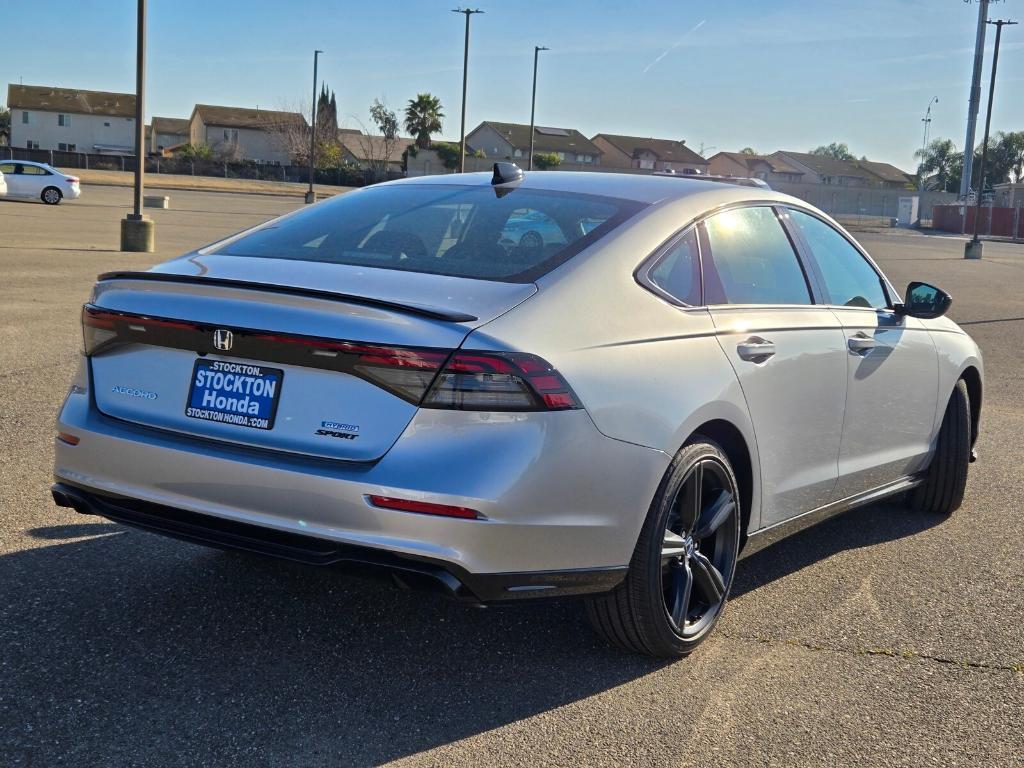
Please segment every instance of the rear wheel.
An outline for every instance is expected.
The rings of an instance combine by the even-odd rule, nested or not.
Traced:
[[[56,205],[60,203],[62,198],[62,194],[59,189],[52,187],[46,187],[41,194],[41,198],[43,202],[49,205]]]
[[[519,245],[525,248],[540,248],[543,244],[543,239],[540,234],[532,230],[530,230],[522,235]]]
[[[947,405],[938,437],[936,449],[926,474],[925,481],[914,490],[910,501],[913,508],[933,514],[949,515],[961,505],[965,491],[970,458],[971,426],[970,401],[965,380],[959,379]]]
[[[678,657],[688,654],[710,633],[721,614],[731,588],[739,549],[740,521],[739,496],[735,476],[724,453],[714,443],[699,440],[684,447],[672,463],[651,506],[635,550],[626,579],[613,592],[588,598],[587,614],[595,630],[608,641],[628,651],[660,657]]]

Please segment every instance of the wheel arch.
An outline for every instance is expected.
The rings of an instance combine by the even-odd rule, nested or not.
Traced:
[[[964,380],[967,388],[970,406],[971,436],[970,445],[974,446],[979,434],[983,387],[980,371],[971,364],[964,368],[959,377]]]
[[[725,419],[712,419],[700,425],[691,433],[686,442],[692,442],[695,438],[702,437],[712,440],[723,449],[733,469],[740,490],[741,514],[741,534],[740,551],[746,543],[751,518],[754,490],[754,476],[753,455],[740,429]]]

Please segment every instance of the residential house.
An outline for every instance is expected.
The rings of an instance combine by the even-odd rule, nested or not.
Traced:
[[[708,161],[685,145],[684,141],[679,140],[648,138],[599,133],[590,140],[601,152],[601,165],[605,168],[638,169],[657,171],[668,171],[681,173],[692,172],[706,173],[708,168]]]
[[[267,110],[197,104],[194,108],[189,121],[189,144],[208,144],[220,157],[278,165],[291,163],[289,145],[305,131],[308,136],[308,124],[303,116],[297,113]]]
[[[856,161],[837,159],[829,156],[786,151],[778,151],[772,155],[781,159],[804,173],[802,180],[808,183],[833,186],[868,187],[875,186],[878,180],[876,176],[858,165]]]
[[[530,148],[530,125],[484,121],[466,136],[467,147],[473,151],[482,153],[488,160],[528,160]],[[575,168],[596,166],[601,163],[602,152],[595,144],[576,129],[534,126],[534,155],[540,153],[555,153],[561,161],[560,168],[570,164]]]
[[[798,182],[803,179],[804,173],[778,157],[768,155],[748,154],[736,152],[718,152],[709,159],[709,173],[713,175],[755,178],[763,180],[770,184],[774,182]]]
[[[11,145],[23,148],[127,155],[134,154],[136,101],[133,94],[105,92],[29,85],[9,84],[7,104],[11,111]]]
[[[190,142],[190,124],[189,119],[160,117],[153,116],[148,134],[149,150],[150,154],[158,155],[173,148]]]
[[[890,164],[876,161],[860,160],[857,165],[872,174],[877,179],[876,186],[887,189],[904,189],[913,188],[916,184],[916,177],[909,174]]]
[[[343,160],[364,170],[372,170],[378,173],[401,172],[403,164],[403,153],[416,142],[414,138],[397,136],[392,142],[387,142],[383,136],[368,135],[357,129],[339,129],[338,138],[342,151]]]

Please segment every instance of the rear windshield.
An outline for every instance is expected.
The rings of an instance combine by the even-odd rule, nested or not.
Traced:
[[[606,197],[526,189],[496,190],[492,187],[436,185],[395,185],[369,188],[338,197],[248,234],[223,246],[215,253],[246,257],[290,259],[433,273],[442,275],[515,282],[531,282],[596,241],[643,206],[639,203]]]

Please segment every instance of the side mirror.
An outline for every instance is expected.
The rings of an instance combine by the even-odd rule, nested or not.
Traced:
[[[906,291],[904,303],[895,307],[898,313],[922,319],[933,319],[944,315],[948,310],[952,302],[952,298],[949,294],[934,286],[923,282],[916,281],[909,283]]]

